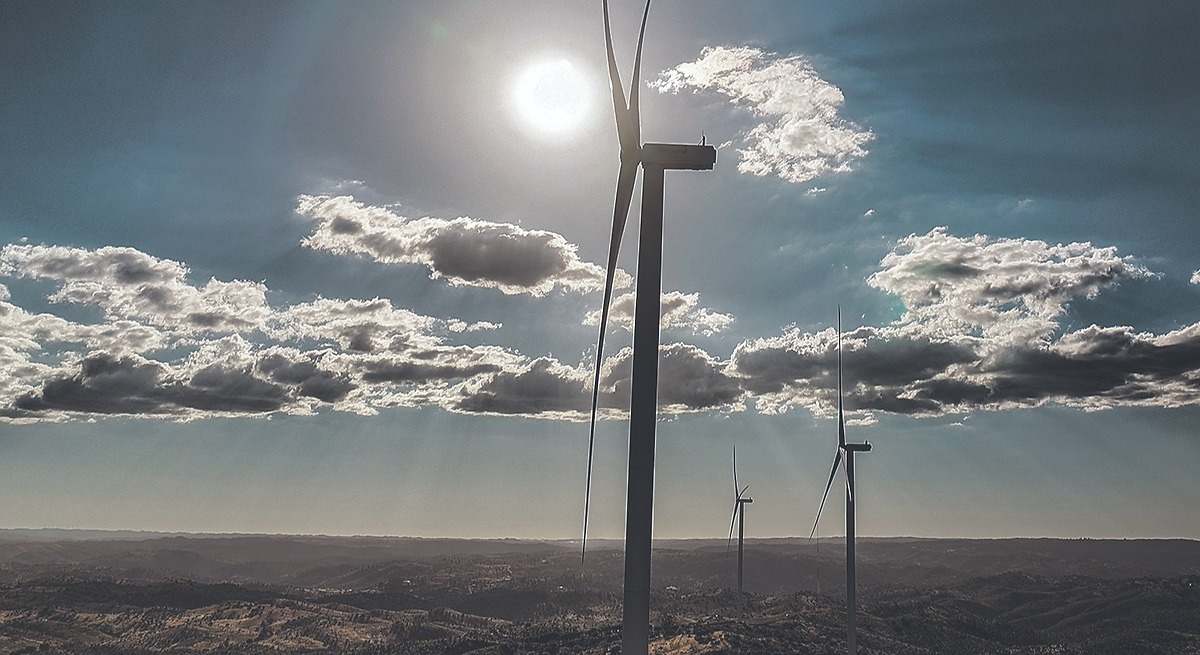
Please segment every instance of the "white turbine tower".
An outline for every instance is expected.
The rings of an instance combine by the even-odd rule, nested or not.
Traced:
[[[872,448],[870,443],[847,443],[845,437],[845,428],[843,408],[840,305],[837,314],[838,394],[838,443],[830,474],[810,536],[811,540],[814,535],[829,492],[840,465],[844,463],[846,479],[846,539],[847,611],[847,645],[850,655],[857,654],[856,633],[857,614],[856,597],[855,546],[855,506],[854,455],[858,452],[870,452]]]

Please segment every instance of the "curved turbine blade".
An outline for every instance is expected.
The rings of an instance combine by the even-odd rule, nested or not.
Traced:
[[[840,304],[837,310],[837,352],[838,374],[838,432],[839,446],[845,446],[845,429],[843,409],[842,363],[841,333],[842,335],[841,323]]]
[[[603,5],[605,37],[607,54],[608,70],[618,136],[624,153],[627,143],[632,135],[629,128],[629,112],[625,97],[612,43],[608,4],[607,0],[604,0]]]
[[[616,266],[623,231],[626,223],[638,166],[637,162],[622,162],[618,177],[605,286],[598,337],[592,399],[585,495],[585,505],[581,551],[581,560],[585,559],[588,521],[590,506],[590,486],[594,448],[594,440],[599,388],[600,370],[603,358],[603,349]]]
[[[750,487],[750,484],[746,484],[741,490],[738,494],[738,499],[743,498],[746,492]]]
[[[727,543],[727,552],[730,550],[734,528],[737,520],[738,512],[738,503],[735,501],[733,508],[733,510]]]
[[[733,446],[733,459],[732,457],[733,465],[733,487],[735,494],[735,499],[739,496],[738,491],[738,487],[736,459],[736,443]]]
[[[629,94],[629,117],[633,130],[633,147],[640,145],[640,111],[639,104],[640,72],[642,48],[650,4],[650,0],[647,0],[641,24]]]
[[[813,527],[810,533],[810,540],[814,535],[831,487],[838,468],[841,462],[842,452],[839,447],[836,453],[831,470],[828,482],[823,495],[818,512],[814,521]]]

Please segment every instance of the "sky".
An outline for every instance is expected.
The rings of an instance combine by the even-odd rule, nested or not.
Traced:
[[[439,3],[4,3],[0,17],[0,466],[0,526],[575,539],[581,529],[591,372],[618,160],[598,2]],[[1200,221],[1197,18],[1194,3],[738,3],[660,0],[651,8],[643,61],[641,124],[645,140],[718,145],[717,170],[667,175],[655,526],[656,537],[724,537],[731,507],[730,448],[737,442],[740,479],[752,484],[747,536],[808,534],[836,445],[836,307],[842,306],[848,436],[875,445],[857,464],[858,534],[939,536],[1200,537],[1194,506],[1200,498]],[[590,535],[623,535],[630,332],[637,236],[635,195],[605,352]],[[627,84],[641,7],[613,0],[613,38]],[[841,534],[841,502],[828,506],[819,533]]]

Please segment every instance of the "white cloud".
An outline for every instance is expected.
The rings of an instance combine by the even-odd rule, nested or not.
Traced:
[[[260,328],[270,313],[265,297],[266,289],[264,284],[237,280],[225,282],[212,279],[200,288],[187,283],[188,268],[179,262],[154,257],[132,248],[122,247],[105,247],[94,250],[58,246],[9,244],[0,251],[0,274],[21,278],[52,280],[60,285],[48,299],[53,302],[93,305],[101,308],[109,319],[133,321],[162,328],[180,334],[245,331]]]
[[[1082,243],[1050,245],[1044,241],[983,236],[959,237],[949,234],[943,226],[923,235],[912,235],[900,240],[896,248],[882,259],[881,270],[867,278],[868,285],[902,298],[908,310],[904,322],[922,324],[926,330],[935,329],[947,334],[975,333],[1004,342],[1046,340],[1057,328],[1057,320],[1071,300],[1092,298],[1102,290],[1126,280],[1150,278],[1155,274],[1127,257],[1118,255],[1115,248]]]
[[[953,236],[941,227],[925,235],[903,238],[867,283],[903,299],[908,311],[897,321],[884,327],[860,327],[847,332],[843,337],[847,407],[857,418],[875,412],[931,416],[1054,404],[1090,410],[1121,406],[1171,407],[1200,404],[1200,323],[1163,335],[1138,332],[1129,326],[1090,327],[1057,335],[1067,302],[1090,298],[1124,280],[1154,277],[1153,273],[1112,249],[1081,243],[1054,246],[1036,240]],[[818,415],[832,415],[836,356],[833,330],[810,334],[793,327],[778,336],[741,342],[731,358],[730,371],[751,394],[759,411],[775,414],[801,406]]]
[[[718,312],[700,305],[698,293],[685,293],[678,291],[662,293],[660,303],[660,328],[666,330],[689,331],[694,334],[701,334],[708,336],[722,332],[729,328],[735,320],[732,315]],[[611,301],[609,318],[610,324],[619,326],[632,331],[636,296],[633,292],[617,296]],[[598,325],[601,314],[599,309],[585,315],[584,325]]]
[[[839,115],[845,100],[840,89],[820,77],[808,61],[800,56],[784,56],[751,47],[709,47],[702,50],[699,58],[664,71],[651,86],[663,92],[676,93],[686,90],[713,91],[727,96],[732,103],[747,109],[762,122],[744,134],[738,171],[759,176],[775,175],[791,183],[804,183],[824,175],[850,171],[854,163],[867,155],[866,145],[873,139],[873,134]]]
[[[262,416],[275,413],[312,414],[324,408],[369,415],[385,407],[439,407],[445,410],[581,420],[586,416],[588,366],[528,357],[500,345],[447,343],[449,336],[462,337],[499,328],[496,322],[435,318],[394,306],[389,299],[323,299],[275,307],[266,303],[266,285],[251,285],[250,303],[222,293],[243,283],[211,280],[200,288],[188,283],[186,266],[129,248],[78,249],[55,246],[10,245],[0,250],[0,275],[57,281],[51,300],[102,307],[103,321],[93,324],[76,323],[48,313],[35,314],[8,302],[7,286],[0,286],[0,420],[12,422],[87,420],[108,416],[133,416],[188,420],[225,416]],[[664,348],[663,380],[673,380],[664,413],[702,411],[716,392],[704,379],[721,379],[719,362],[678,345]],[[667,309],[671,316],[686,316],[718,328],[726,319],[697,306],[697,294],[668,294]],[[622,384],[619,356],[606,362],[605,384],[615,389]],[[604,394],[612,416],[625,406],[611,389]],[[201,308],[216,319],[198,323],[195,316]]]
[[[104,320],[90,325],[18,307],[0,284],[0,420],[13,422],[87,420],[112,415],[190,420],[219,416],[261,416],[276,413],[307,414],[328,410],[371,414],[388,407],[437,407],[448,411],[582,421],[587,415],[591,364],[528,356],[499,345],[451,343],[499,327],[491,322],[424,316],[383,299],[319,299],[275,308],[265,302],[266,288],[259,284],[248,317],[220,319],[221,329],[195,325],[194,306],[214,307],[225,318],[240,305],[204,291],[233,283],[211,280],[202,288],[188,284],[185,266],[131,249],[82,249],[21,245],[0,249],[0,274],[57,281],[52,298],[101,306]],[[879,413],[931,416],[1054,404],[1090,411],[1123,406],[1175,407],[1200,404],[1200,323],[1160,335],[1115,325],[1064,331],[1060,325],[1067,303],[1087,299],[1120,282],[1155,275],[1114,249],[1085,244],[1051,245],[1036,240],[953,236],[941,228],[901,239],[868,283],[904,301],[907,312],[889,326],[852,328],[843,335],[847,406],[852,422],[869,425]],[[810,333],[793,326],[772,337],[743,340],[725,361],[687,343],[664,344],[660,354],[660,410],[665,414],[739,411],[748,403],[767,415],[799,409],[830,417],[835,407],[836,336],[831,329]],[[664,325],[701,332],[723,330],[732,318],[700,307],[698,294],[664,293]],[[631,351],[626,347],[603,362],[600,401],[606,417],[621,417],[628,405]],[[161,290],[171,299],[160,313],[140,303],[146,289]],[[614,305],[614,323],[626,322],[634,298],[626,293]]]

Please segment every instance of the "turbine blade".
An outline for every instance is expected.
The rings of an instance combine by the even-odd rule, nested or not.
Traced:
[[[729,531],[729,535],[727,541],[727,553],[729,550],[732,542],[732,538],[735,525],[737,520],[738,514],[738,503],[735,501],[733,508],[733,512],[731,518],[731,522]]]
[[[737,477],[736,454],[736,442],[733,446],[733,459],[732,457],[733,465],[733,487],[735,494],[735,499],[739,496],[738,491],[739,486]]]
[[[810,533],[810,540],[814,535],[831,487],[842,457],[842,452],[840,448],[836,452],[830,474],[812,529]]]
[[[629,112],[625,97],[612,43],[608,4],[607,0],[604,0],[603,4],[605,36],[610,87],[613,101],[616,124],[619,140],[624,151],[627,142],[632,135],[629,131]]]
[[[750,487],[750,484],[746,484],[741,490],[738,494],[738,498],[742,498]]]
[[[847,498],[849,502],[853,502],[853,498],[854,496],[853,492],[853,488],[847,475],[846,484]]]
[[[837,352],[838,374],[838,430],[839,446],[845,446],[845,431],[843,407],[843,396],[842,373],[841,321],[840,304],[837,310]]]
[[[603,349],[616,266],[623,231],[626,223],[638,166],[636,162],[622,162],[619,173],[615,199],[614,212],[604,293],[598,337],[592,399],[585,494],[585,506],[581,547],[581,561],[585,559],[588,522],[590,507],[590,486],[594,448],[594,441],[599,388],[600,370],[603,358]]]
[[[650,0],[647,0],[644,11],[637,46],[629,96],[629,117],[633,132],[633,141],[635,145],[640,145],[640,110],[639,106],[640,72],[642,48],[650,4]]]

